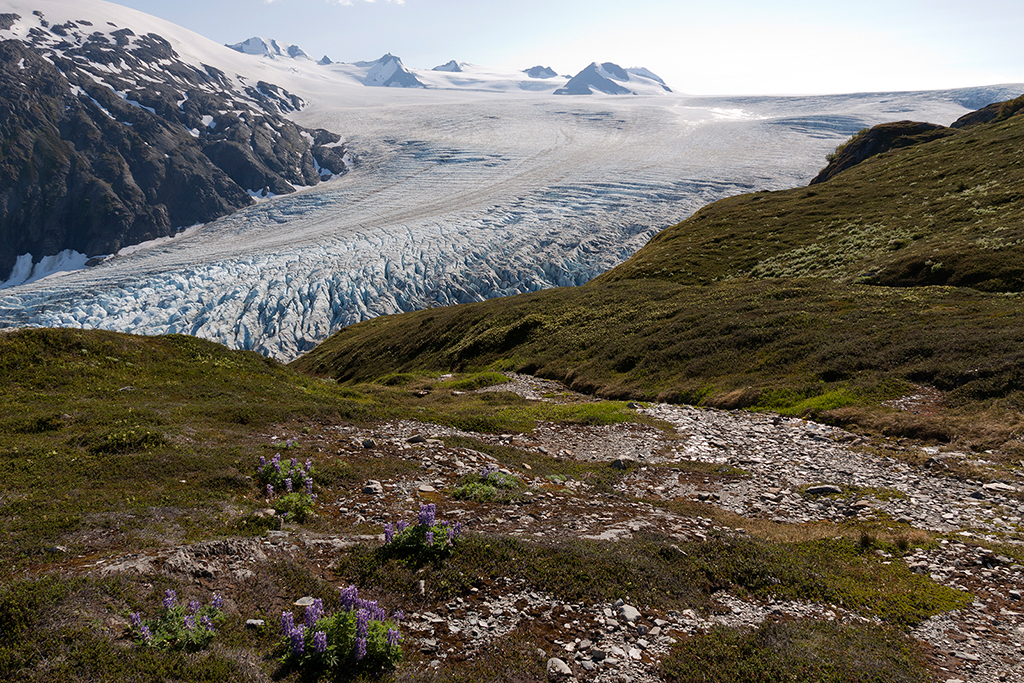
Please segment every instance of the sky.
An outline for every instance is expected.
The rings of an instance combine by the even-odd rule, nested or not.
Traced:
[[[593,61],[612,61],[623,67],[646,67],[662,77],[675,91],[693,94],[812,94],[935,89],[1024,82],[1024,2],[1020,0],[989,0],[971,5],[963,0],[659,0],[514,0],[234,0],[118,0],[122,4],[186,27],[219,43],[237,43],[255,35],[297,45],[317,60],[325,54],[335,61],[373,60],[388,52],[399,56],[407,67],[430,69],[452,59],[484,66],[523,69],[536,65],[550,66],[562,74],[574,74]]]

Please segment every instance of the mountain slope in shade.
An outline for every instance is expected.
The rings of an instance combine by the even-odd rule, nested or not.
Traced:
[[[284,117],[304,106],[302,99],[269,82],[247,79],[175,50],[175,44],[196,42],[181,29],[166,24],[174,42],[143,25],[136,31],[121,18],[143,16],[104,2],[76,3],[41,0],[14,4],[19,11],[0,16],[0,141],[5,151],[0,163],[0,282],[9,280],[15,266],[31,271],[48,256],[75,253],[89,257],[114,253],[126,246],[174,234],[182,228],[214,219],[252,203],[250,195],[285,194],[346,170],[345,151],[339,136],[324,130],[304,130]]]

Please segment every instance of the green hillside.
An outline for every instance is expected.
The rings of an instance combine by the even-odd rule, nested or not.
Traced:
[[[821,184],[781,192],[748,194],[716,202],[683,222],[664,231],[627,262],[596,279],[597,283],[643,278],[663,279],[684,284],[706,284],[738,278],[819,277],[846,284],[861,283],[887,286],[946,285],[974,288],[983,291],[1021,291],[1024,287],[1024,117],[1017,116],[1001,122],[977,126],[937,140],[875,156]]]
[[[1005,444],[1018,426],[1024,361],[1020,355],[1024,317],[1019,296],[1024,278],[1024,117],[1018,116],[951,133],[933,141],[876,155],[821,184],[780,192],[752,194],[719,201],[657,236],[633,258],[585,286],[371,320],[342,330],[293,365],[298,369],[347,381],[363,381],[394,372],[494,368],[518,370],[565,381],[573,387],[605,396],[781,410],[886,432],[952,440],[959,435],[976,444]],[[884,401],[912,391],[915,385],[929,385],[945,393],[938,415],[906,415],[885,407]]]

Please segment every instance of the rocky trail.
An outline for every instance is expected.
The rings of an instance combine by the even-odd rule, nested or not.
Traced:
[[[770,524],[805,525],[854,519],[901,524],[908,535],[932,533],[938,542],[898,557],[875,549],[885,562],[901,562],[939,583],[969,592],[975,598],[967,607],[930,618],[910,633],[932,647],[942,683],[999,681],[1024,682],[1024,666],[1018,656],[1024,644],[1024,566],[988,548],[994,545],[1020,546],[1024,500],[1017,473],[1002,472],[1003,480],[963,480],[950,476],[943,463],[965,459],[981,470],[987,465],[975,455],[929,449],[906,458],[909,447],[872,441],[828,426],[778,416],[665,405],[631,406],[672,426],[674,430],[635,424],[596,427],[543,424],[529,434],[470,434],[414,421],[397,421],[366,429],[340,426],[306,438],[305,445],[324,459],[387,457],[409,463],[399,474],[366,480],[340,493],[327,512],[344,528],[377,528],[400,519],[414,520],[422,502],[436,502],[439,519],[462,523],[468,531],[538,538],[580,537],[615,542],[649,531],[691,542],[715,534],[746,535],[748,526]],[[784,601],[760,602],[720,592],[713,612],[702,616],[691,610],[662,612],[621,601],[608,604],[568,604],[509,579],[498,579],[453,600],[406,616],[407,646],[424,654],[427,667],[465,659],[527,620],[542,629],[550,646],[545,651],[550,677],[586,681],[656,682],[659,663],[680,636],[707,631],[712,625],[751,626],[770,618],[804,617],[853,623],[866,617],[831,605]],[[383,536],[319,535],[294,524],[261,538],[214,541],[166,549],[161,553],[100,560],[82,568],[95,572],[163,572],[229,592],[270,560],[290,557],[316,564],[327,576],[340,548]],[[459,438],[626,470],[609,493],[579,480],[536,476],[528,462],[513,468],[480,451],[450,444]],[[528,489],[510,505],[456,500],[445,495],[463,476],[493,466],[522,479]],[[589,400],[552,383],[519,375],[510,384],[490,389],[511,390],[533,400]],[[671,500],[731,513],[730,522],[673,511]],[[284,441],[292,435],[276,434],[266,438]]]

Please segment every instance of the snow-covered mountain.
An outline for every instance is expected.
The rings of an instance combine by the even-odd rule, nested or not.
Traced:
[[[226,46],[244,54],[273,59],[294,59],[313,60],[310,56],[297,46],[279,42],[273,39],[267,39],[260,37],[252,37],[243,42]]]
[[[866,94],[789,98],[693,98],[666,91],[651,72],[602,68],[604,79],[655,96],[553,96],[564,78],[533,78],[525,72],[460,63],[461,72],[407,69],[424,87],[366,87],[365,80],[383,60],[350,64],[268,59],[235,51],[159,20],[100,0],[6,0],[0,19],[0,76],[1,131],[20,118],[21,82],[55,98],[40,110],[84,115],[99,149],[116,150],[107,141],[139,139],[140,159],[161,165],[192,150],[196,163],[217,136],[244,124],[252,150],[278,154],[277,132],[294,125],[300,144],[354,160],[345,176],[285,195],[260,199],[220,218],[125,249],[95,265],[0,290],[0,326],[45,325],[111,329],[140,333],[184,332],[285,359],[307,350],[339,327],[371,316],[585,282],[629,256],[655,234],[714,199],[757,189],[779,189],[805,183],[822,167],[824,155],[857,130],[884,121],[915,119],[947,124],[971,109],[1019,95],[1021,85],[939,92]],[[42,240],[14,258],[15,282],[83,264]],[[50,188],[34,179],[22,186],[8,179],[0,183],[0,194],[31,187]],[[317,144],[316,130],[344,132],[345,139]],[[163,131],[176,147],[141,136],[148,129]],[[7,226],[13,202],[0,203],[0,227]],[[324,166],[313,153],[312,171],[318,177]],[[150,64],[143,49],[161,50]],[[261,190],[247,181],[242,190]]]
[[[442,65],[437,66],[432,69],[434,71],[441,71],[455,73],[461,73],[463,70],[461,65],[455,60],[450,60],[450,61]]]
[[[625,95],[656,94],[664,92],[672,92],[663,80],[645,68],[624,69],[611,62],[598,63],[594,61],[575,76],[563,87],[554,92],[558,95],[590,95],[596,92],[612,95]]]
[[[401,63],[401,59],[389,53],[369,65],[369,69],[363,81],[366,86],[387,87],[420,88],[427,87]]]
[[[557,78],[558,74],[552,68],[538,65],[525,70],[524,71],[530,78],[539,79]]]

